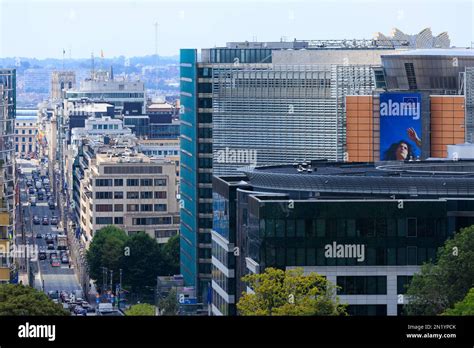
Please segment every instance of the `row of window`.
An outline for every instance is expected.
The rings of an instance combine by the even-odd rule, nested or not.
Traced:
[[[233,268],[235,265],[235,258],[227,251],[214,241],[212,241],[212,256],[214,257],[225,266],[228,268]]]
[[[123,223],[123,217],[114,217],[116,218],[108,217],[96,217],[96,224],[101,225],[111,225],[113,224],[118,225],[122,225]]]
[[[153,191],[155,192],[150,191],[142,192],[134,191],[130,191],[132,192],[127,192],[127,199],[167,199],[167,191]],[[108,191],[98,191],[94,194],[96,199],[124,199],[124,192],[120,191],[114,191],[116,192]]]
[[[446,237],[446,223],[444,219],[417,218],[390,218],[368,219],[289,219],[285,220],[281,219],[269,219],[261,220],[261,237],[327,237],[331,238],[348,237]]]
[[[221,315],[228,316],[229,314],[229,305],[213,288],[212,290],[212,304],[223,314]]]
[[[21,148],[21,152],[25,152],[26,151],[26,147],[25,144],[22,144]],[[30,143],[28,146],[28,151],[31,152],[33,151],[33,147]],[[15,151],[18,152],[19,152],[19,146],[17,143],[15,146]]]
[[[29,128],[28,133],[26,133],[26,130],[24,129],[22,129],[21,134],[31,134],[36,134],[36,130],[34,133],[32,129],[30,129]],[[19,134],[19,130],[17,128],[15,131],[15,134]]]
[[[298,248],[284,247],[275,247],[268,244],[261,252],[260,258],[262,263],[267,267],[304,266],[328,266],[381,265],[422,265],[422,264],[436,259],[436,249],[412,246],[404,247],[376,247],[365,247],[364,258],[361,262],[356,258],[347,258],[325,257],[325,248],[308,248],[302,247]]]
[[[348,305],[346,309],[347,313],[351,316],[386,316],[387,314],[387,306],[385,305]]]
[[[175,222],[176,220],[174,216],[173,218],[169,216],[165,217],[155,217],[137,218],[133,218],[132,221],[132,225],[136,226],[138,225],[142,226],[153,225],[168,225],[174,223],[179,223],[179,221]]]
[[[100,130],[104,129],[105,130],[109,129],[110,130],[118,130],[118,124],[109,124],[111,125],[105,124],[94,124],[93,126],[92,124],[92,129],[95,130],[99,129]]]
[[[338,294],[343,295],[383,295],[387,293],[387,280],[386,276],[337,276],[337,286],[341,288],[338,289]],[[413,277],[414,276],[397,276],[397,294],[404,294],[407,292],[407,288]]]
[[[29,137],[28,140],[28,142],[33,142],[33,138],[31,137]],[[22,142],[26,142],[26,137],[22,137]],[[19,142],[19,137],[15,137],[15,141],[18,142]]]
[[[131,211],[152,212],[152,211],[159,212],[167,212],[167,204],[127,204],[127,211]],[[95,207],[97,212],[113,212],[111,211],[119,212],[123,212],[123,204],[114,204],[116,205],[108,204],[97,204]]]
[[[234,294],[235,284],[235,278],[227,278],[224,273],[219,270],[216,266],[212,265],[212,280],[217,283],[218,286],[222,289],[228,294],[232,295]]]
[[[126,186],[147,186],[145,187],[154,186],[166,186],[166,179],[157,179],[145,178],[143,179],[126,179]],[[124,179],[95,179],[95,186],[100,187],[120,186],[124,186]]]
[[[386,276],[337,276],[337,287],[338,285],[337,293],[340,295],[387,295],[387,280]]]
[[[160,156],[170,156],[175,155],[176,157],[179,153],[178,154],[178,150],[145,150],[142,152],[146,155],[153,156],[151,155]]]
[[[102,99],[121,98],[144,98],[144,93],[117,93],[111,92],[107,93],[99,92],[67,92],[67,98],[93,98],[91,99],[98,98]]]
[[[125,175],[140,174],[162,174],[162,166],[146,164],[142,165],[135,165],[133,166],[129,165],[121,166],[117,165],[111,166],[104,166],[104,174],[108,175],[113,174],[121,174]],[[158,178],[154,180],[159,180]],[[154,185],[157,186],[159,185]]]
[[[155,238],[169,238],[174,236],[178,234],[178,231],[176,230],[155,230]]]
[[[132,225],[162,225],[179,224],[179,217],[172,217],[168,216],[166,217],[158,217],[136,218],[132,219]],[[117,224],[123,224],[123,217],[96,217],[96,224],[104,225]]]

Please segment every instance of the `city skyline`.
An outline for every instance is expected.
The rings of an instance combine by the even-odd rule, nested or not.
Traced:
[[[322,1],[315,3],[306,0],[294,1],[264,0],[256,2],[232,0],[221,2],[211,0],[195,2],[185,0],[175,1],[163,0],[115,1],[103,0],[99,2],[85,1],[42,1],[26,0],[20,1],[0,0],[0,57],[34,57],[39,59],[50,58],[62,59],[65,49],[64,59],[90,58],[92,52],[95,57],[140,56],[155,54],[155,23],[158,23],[158,55],[163,56],[178,56],[180,48],[225,46],[226,41],[267,41],[321,39],[372,39],[375,32],[381,32],[388,35],[395,26],[407,34],[415,34],[429,26],[435,35],[447,31],[454,47],[469,47],[474,40],[473,3],[466,0],[455,1],[455,6],[446,7],[441,1],[401,1],[377,2],[370,0],[346,1]],[[347,27],[333,24],[337,22],[351,23],[351,37],[347,36]]]

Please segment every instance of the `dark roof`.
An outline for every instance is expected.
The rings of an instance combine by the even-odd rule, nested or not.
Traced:
[[[298,172],[296,167],[292,165],[266,166],[243,170],[253,186],[259,188],[306,191],[381,194],[435,195],[450,196],[474,196],[474,161],[434,161],[400,162],[358,163],[347,163],[320,161],[311,161],[312,172]]]

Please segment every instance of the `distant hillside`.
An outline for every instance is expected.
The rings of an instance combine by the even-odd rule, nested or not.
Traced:
[[[21,57],[9,57],[7,58],[0,58],[0,68],[17,68],[18,70],[33,69],[63,69],[63,59],[49,58],[39,60],[35,58]],[[179,56],[164,57],[159,56],[157,60],[155,55],[148,55],[150,56],[134,57],[130,57],[128,58],[131,69],[139,65],[143,66],[159,64],[157,65],[179,64]],[[119,73],[125,70],[126,57],[122,56],[117,57],[107,58],[94,57],[94,64],[96,68],[102,67],[107,69],[112,65],[117,73]],[[86,69],[90,69],[92,65],[92,61],[91,58],[85,59],[68,59],[66,55],[64,62],[64,69],[69,70]]]

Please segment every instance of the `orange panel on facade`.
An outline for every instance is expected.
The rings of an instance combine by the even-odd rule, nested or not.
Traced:
[[[437,104],[435,103],[439,104],[443,102],[443,97],[430,97],[430,100],[431,104]]]
[[[357,110],[358,105],[354,103],[346,103],[346,111],[352,111]]]
[[[359,96],[347,96],[346,99],[346,104],[352,103],[356,103],[357,105]]]
[[[442,108],[443,104],[431,104],[431,111],[442,110]]]
[[[445,111],[452,111],[453,109],[453,105],[452,103],[448,103],[446,102],[440,105],[442,105],[442,110]]]

